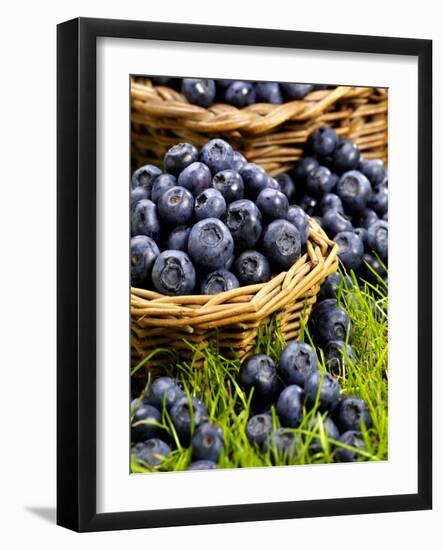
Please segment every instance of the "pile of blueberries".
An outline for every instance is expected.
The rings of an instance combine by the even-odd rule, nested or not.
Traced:
[[[239,287],[268,281],[272,274],[289,269],[300,256],[309,234],[308,217],[301,207],[289,203],[294,191],[292,180],[279,183],[257,164],[249,163],[224,140],[214,139],[204,145],[200,151],[190,143],[179,143],[166,152],[164,159],[164,172],[154,165],[141,166],[131,176],[131,281],[133,286],[154,290],[165,295],[214,294]]]
[[[241,108],[256,103],[264,103],[280,104],[286,101],[301,99],[315,89],[325,89],[331,87],[327,85],[295,83],[261,82],[224,79],[204,79],[161,77],[151,77],[154,84],[171,87],[181,91],[190,103],[204,107],[216,102],[226,103]]]

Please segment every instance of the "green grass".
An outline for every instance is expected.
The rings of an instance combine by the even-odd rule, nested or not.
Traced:
[[[196,396],[206,404],[211,420],[223,428],[225,440],[225,449],[218,463],[218,468],[259,467],[276,465],[329,463],[335,461],[334,448],[342,445],[326,437],[321,420],[323,417],[316,407],[305,412],[301,425],[295,431],[301,441],[297,459],[288,460],[287,456],[278,456],[271,450],[264,452],[249,444],[245,434],[246,423],[251,415],[251,395],[247,395],[237,384],[239,362],[221,357],[216,349],[209,347],[204,350],[195,350],[194,361],[204,357],[205,368],[195,369],[192,364],[180,363],[166,373],[179,379],[188,396]],[[361,430],[367,449],[359,453],[361,460],[379,461],[388,459],[388,411],[387,362],[388,355],[387,312],[388,299],[386,286],[382,281],[375,287],[366,284],[363,290],[359,288],[354,277],[354,285],[350,290],[342,283],[338,293],[338,301],[351,318],[354,331],[353,347],[356,357],[355,364],[345,357],[348,366],[346,374],[339,378],[343,393],[361,396],[367,403],[372,417],[372,428]],[[167,431],[177,447],[155,471],[176,471],[186,469],[191,461],[191,449],[181,447],[168,414],[164,410],[161,426]],[[257,352],[267,353],[276,360],[285,344],[278,326],[274,322],[260,333],[256,348]],[[319,438],[323,448],[322,452],[313,454],[308,451],[313,438]],[[133,472],[145,472],[150,470],[133,461],[131,465]],[[312,344],[307,327],[302,327],[300,338]],[[320,369],[325,370],[322,352],[316,347]],[[310,422],[317,414],[320,418],[314,429],[308,427]],[[279,421],[272,407],[275,428],[279,428]],[[135,368],[133,372],[145,367],[146,360]],[[142,396],[148,389],[149,379]]]

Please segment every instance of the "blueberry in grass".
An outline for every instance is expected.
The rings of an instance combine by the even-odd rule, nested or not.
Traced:
[[[295,428],[300,425],[302,418],[302,405],[303,389],[296,385],[289,385],[281,393],[277,401],[276,410],[278,417],[282,425],[286,427]]]
[[[283,269],[289,269],[300,256],[301,250],[301,238],[300,233],[294,225],[286,220],[279,219],[270,223],[263,232],[262,243],[263,249],[267,257],[279,267]]]
[[[304,210],[306,214],[312,216],[316,210],[318,202],[316,198],[309,195],[304,195],[300,200],[298,204]]]
[[[350,430],[358,431],[362,430],[362,425],[369,429],[371,426],[371,419],[368,407],[364,400],[355,396],[344,396],[340,401],[336,410],[335,413],[336,420],[341,432],[352,431]]]
[[[170,410],[177,400],[181,398],[185,395],[183,390],[173,378],[167,377],[158,377],[149,386],[146,397],[146,401],[161,412],[165,406],[167,410]]]
[[[211,140],[202,147],[200,155],[200,161],[204,163],[210,169],[212,174],[215,174],[220,171],[232,168],[234,152],[230,144],[223,140],[218,138]]]
[[[162,173],[155,179],[152,187],[151,198],[153,202],[157,203],[165,191],[177,185],[176,178],[172,174]]]
[[[256,97],[257,102],[263,102],[275,104],[280,104],[283,102],[283,98],[279,83],[275,82],[257,82],[255,87]]]
[[[289,201],[293,201],[291,200],[295,197],[296,191],[296,186],[292,177],[287,173],[283,173],[275,177],[280,187],[280,190],[285,194]]]
[[[303,98],[315,88],[312,84],[292,83],[281,83],[280,85],[282,90],[285,97],[290,100],[301,99]]]
[[[186,446],[189,444],[191,437],[200,425],[207,421],[208,417],[208,413],[204,403],[195,397],[189,398],[186,395],[177,400],[170,410],[170,417],[181,443]]]
[[[191,228],[186,226],[176,226],[171,232],[168,237],[167,242],[167,250],[179,250],[187,253],[187,245]]]
[[[386,276],[386,269],[381,263],[375,255],[370,253],[365,253],[362,260],[362,263],[358,271],[358,275],[360,279],[365,281],[371,284],[376,285],[380,283],[382,279]]]
[[[313,131],[310,135],[308,139],[308,144],[313,153],[320,156],[324,156],[331,155],[334,151],[338,141],[338,137],[335,131],[328,127],[320,127]]]
[[[161,196],[158,202],[158,211],[160,216],[163,221],[173,226],[185,225],[192,217],[194,209],[194,200],[190,191],[183,187],[175,186],[165,191]]]
[[[131,178],[131,185],[132,189],[139,187],[144,187],[150,195],[152,186],[156,178],[161,174],[161,170],[157,167],[153,165],[148,164],[141,167],[134,171]]]
[[[295,226],[298,230],[300,234],[301,241],[301,245],[305,244],[308,238],[309,234],[309,222],[308,217],[304,210],[300,206],[294,205],[290,205],[286,215],[286,219]]]
[[[251,104],[255,103],[256,99],[255,85],[253,83],[244,81],[233,81],[225,91],[225,98],[226,102],[236,107],[241,108]]]
[[[362,227],[358,227],[353,229],[354,233],[360,238],[363,244],[365,251],[368,247],[368,230]]]
[[[233,254],[234,248],[234,243],[233,238],[229,230],[223,222],[216,218],[206,218],[196,223],[192,228],[189,236],[188,245],[188,251],[191,258],[198,266],[207,271],[213,271],[224,267]]]
[[[214,80],[210,79],[200,79],[184,78],[182,82],[182,91],[188,101],[193,104],[205,107],[211,104],[214,100],[216,93],[216,88]]]
[[[322,215],[324,215],[327,211],[331,209],[336,210],[341,213],[344,214],[343,204],[339,196],[334,193],[325,193],[320,200],[319,204],[319,208]]]
[[[281,218],[285,220],[289,206],[288,199],[284,193],[275,189],[265,188],[259,194],[256,200],[256,204],[264,218],[267,220],[272,220]]]
[[[131,423],[131,437],[132,441],[137,442],[144,441],[154,437],[159,433],[160,429],[159,424],[161,423],[162,417],[158,409],[142,401],[135,410]]]
[[[269,449],[276,459],[278,461],[282,459],[291,460],[295,460],[298,455],[300,442],[298,437],[294,430],[282,427],[272,432],[266,441],[266,448]]]
[[[339,431],[337,427],[329,416],[322,417],[318,413],[308,424],[309,431],[319,434],[312,438],[309,445],[309,449],[312,454],[316,454],[327,450],[327,445],[332,446],[331,442],[326,442],[324,438],[328,439],[338,440],[339,436]]]
[[[195,196],[196,196],[211,186],[212,175],[210,170],[203,162],[193,162],[180,173],[177,180],[177,184],[187,189]]]
[[[316,196],[320,196],[330,192],[336,183],[335,178],[333,178],[331,172],[327,167],[323,166],[319,166],[313,170],[309,172],[306,178],[306,188],[308,192],[312,195]]]
[[[159,254],[154,264],[152,271],[152,281],[156,290],[160,293],[173,296],[192,294],[195,287],[196,277],[195,269],[191,261],[185,252],[177,250],[166,250]]]
[[[226,213],[225,222],[233,237],[237,248],[243,249],[254,247],[258,241],[262,233],[262,217],[260,211],[254,202],[247,199],[243,199],[233,202],[229,205]]]
[[[224,447],[224,440],[223,433],[220,427],[214,424],[207,422],[205,422],[196,429],[191,441],[192,453],[193,459],[202,460],[209,460],[215,462],[217,462]]]
[[[136,205],[134,209],[131,213],[131,230],[133,235],[144,235],[156,240],[158,239],[160,232],[160,224],[158,216],[157,206],[151,200],[141,200]]]
[[[369,200],[367,204],[369,208],[373,209],[379,216],[383,216],[387,213],[388,209],[388,189],[385,184],[381,184],[374,188]]]
[[[148,190],[142,187],[135,187],[135,188],[131,190],[130,196],[130,200],[131,210],[133,210],[138,202],[142,200],[149,200],[150,198],[150,194]]]
[[[317,400],[319,409],[326,411],[332,411],[337,405],[340,398],[340,386],[337,380],[328,372],[315,371],[306,379],[304,387],[307,401],[313,407]]]
[[[311,157],[302,157],[298,162],[295,169],[295,173],[296,181],[301,180],[305,180],[308,174],[319,166],[319,162],[315,158]]]
[[[222,269],[213,272],[207,275],[202,284],[200,290],[201,294],[205,294],[210,295],[217,294],[221,292],[225,292],[239,287],[240,283],[235,275],[229,271]]]
[[[167,172],[176,176],[177,176],[188,166],[192,163],[197,161],[199,154],[197,148],[193,145],[189,143],[178,143],[171,147],[166,153],[164,157],[164,167]]]
[[[377,213],[373,210],[369,208],[365,208],[362,212],[357,215],[354,226],[367,229],[374,223],[379,220]]]
[[[244,186],[243,179],[237,171],[231,169],[227,169],[216,173],[212,180],[211,186],[222,194],[227,203],[242,199],[244,195]]]
[[[131,239],[131,283],[134,287],[138,285],[145,286],[149,286],[151,279],[151,274],[154,263],[160,251],[154,240],[144,235],[137,235]]]
[[[359,431],[349,430],[351,431],[344,432],[337,440],[348,447],[352,447],[353,449],[342,447],[337,446],[336,453],[337,458],[342,462],[354,462],[363,459],[363,455],[358,451],[365,451],[366,447],[364,442]]]
[[[235,261],[234,266],[234,271],[242,286],[257,284],[267,282],[270,276],[270,267],[267,258],[259,252],[254,250],[248,250],[241,253]]]
[[[269,182],[269,176],[262,167],[256,164],[252,163],[248,163],[241,168],[240,174],[243,180],[245,188],[245,192],[251,197],[255,199],[260,192],[268,186]]]
[[[227,207],[225,199],[221,193],[217,189],[209,188],[198,195],[195,200],[195,207],[194,205],[195,216],[198,221],[207,218],[221,218],[225,215]]]
[[[325,307],[320,311],[316,310],[315,321],[315,334],[318,340],[319,345],[324,346],[332,340],[342,340],[352,344],[352,339],[353,335],[351,322],[346,312],[338,307]]]
[[[334,306],[337,303],[335,302],[339,288],[343,285],[344,287],[351,288],[353,284],[353,281],[351,277],[347,275],[343,277],[339,273],[335,272],[326,278],[324,282],[321,286],[318,296],[318,302],[320,303],[325,300],[330,299],[334,299]]]
[[[333,340],[328,342],[324,350],[324,357],[327,371],[336,376],[342,376],[347,372],[348,360],[355,364],[356,358],[351,347],[343,341],[339,340]]]
[[[356,233],[351,231],[344,231],[346,232],[341,232],[335,235],[334,240],[339,246],[339,256],[340,260],[346,269],[357,269],[360,267],[364,253],[364,246],[362,241]]]
[[[360,152],[358,148],[355,144],[348,141],[344,139],[339,139],[335,149],[332,155],[332,161],[335,169],[341,173],[347,171],[352,170],[358,167],[360,159]]]
[[[353,215],[360,213],[366,208],[367,203],[371,196],[371,187],[368,179],[360,172],[356,170],[352,170],[342,174],[337,184],[336,191],[338,195],[341,199],[346,213]]]
[[[187,470],[190,471],[207,470],[216,469],[217,467],[215,462],[208,460],[198,460],[193,462],[188,466]]]
[[[303,387],[306,379],[310,374],[318,368],[317,358],[315,353],[311,346],[303,342],[295,341],[289,343],[282,351],[279,362],[279,373],[285,383],[289,385],[296,385]]]
[[[245,433],[248,440],[251,445],[255,445],[261,448],[264,447],[269,437],[273,430],[273,421],[271,415],[267,414],[257,414],[249,419],[246,425]]]
[[[330,298],[323,299],[323,300],[318,302],[314,307],[311,314],[311,321],[315,322],[323,315],[329,310],[334,309],[338,307],[336,296],[335,292]]]
[[[333,209],[328,209],[324,214],[322,218],[322,226],[330,238],[334,238],[336,234],[343,232],[352,231],[353,227],[351,222],[344,214],[337,210]]]
[[[370,182],[374,187],[385,182],[386,178],[386,172],[383,161],[376,159],[367,160],[361,159],[358,169],[367,177]]]
[[[369,248],[373,250],[377,254],[384,260],[388,257],[388,223],[383,220],[379,220],[374,223],[368,228],[368,244]]]
[[[241,365],[239,373],[239,383],[248,394],[253,389],[253,398],[256,404],[265,405],[273,402],[276,398],[280,388],[277,371],[274,361],[268,356],[263,354],[249,356]]]
[[[238,151],[234,151],[233,156],[232,169],[238,172],[242,171],[241,170],[247,162],[246,158],[239,152]]]
[[[152,438],[142,442],[136,443],[131,450],[131,454],[140,466],[150,468],[154,468],[160,465],[169,454],[171,451],[170,447],[163,441],[157,438]]]

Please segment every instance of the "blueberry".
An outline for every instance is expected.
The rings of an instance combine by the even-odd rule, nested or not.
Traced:
[[[331,209],[336,210],[341,213],[344,214],[343,204],[339,196],[334,193],[327,193],[323,195],[319,203],[319,208],[322,215],[324,215],[327,211]]]
[[[327,372],[316,371],[307,377],[304,388],[306,393],[306,399],[310,405],[314,405],[318,397],[318,405],[321,410],[332,411],[337,405],[340,398],[340,386],[336,379],[330,374]]]
[[[368,207],[372,209],[380,216],[382,216],[386,214],[388,210],[388,187],[384,184],[379,184],[373,191],[368,202]]]
[[[272,189],[279,191],[281,191],[280,185],[276,178],[274,178],[269,176],[268,179],[267,188]]]
[[[177,400],[170,410],[170,417],[181,443],[187,446],[193,433],[196,431],[198,427],[208,419],[208,413],[204,403],[195,397],[189,399],[188,396],[183,396]]]
[[[221,193],[217,189],[209,188],[198,195],[195,200],[195,207],[194,205],[195,216],[198,221],[206,218],[222,218],[225,214],[227,208],[225,199]]]
[[[215,174],[212,180],[211,186],[222,194],[227,203],[242,199],[244,195],[244,186],[243,179],[237,171],[230,169],[223,170]]]
[[[179,174],[177,182],[179,186],[187,188],[195,197],[209,187],[211,183],[212,177],[210,169],[202,162],[194,162],[188,166]]]
[[[234,243],[233,238],[229,230],[223,222],[216,218],[206,218],[196,223],[192,228],[189,236],[188,245],[188,251],[190,256],[194,262],[207,271],[212,271],[218,269],[223,268],[232,255],[234,248]]]
[[[240,284],[236,276],[232,273],[226,270],[221,269],[213,272],[207,275],[202,284],[200,289],[201,294],[207,294],[209,295],[216,294],[237,288],[241,285]]]
[[[335,306],[326,308],[320,312],[316,311],[315,322],[315,332],[320,345],[324,346],[332,340],[340,340],[352,343],[352,335],[353,337],[351,322],[346,312]],[[323,304],[327,301],[321,303]]]
[[[240,152],[236,151],[234,151],[233,156],[232,169],[238,172],[240,172],[243,167],[247,164],[247,160],[246,159]]]
[[[255,103],[256,99],[255,87],[253,83],[244,81],[233,81],[226,90],[225,94],[225,98],[226,102],[236,107],[241,108],[251,104]]]
[[[374,223],[379,219],[375,211],[369,208],[365,208],[357,217],[355,222],[355,226],[367,229]]]
[[[160,232],[160,225],[156,206],[151,200],[141,200],[136,205],[131,214],[131,229],[133,235],[144,235],[156,240],[158,239]]]
[[[256,95],[257,102],[263,102],[275,104],[281,104],[283,101],[283,99],[279,83],[275,82],[257,82],[255,87]]]
[[[176,178],[171,174],[163,173],[158,176],[154,181],[152,189],[151,197],[153,202],[157,203],[165,191],[177,185]]]
[[[163,221],[174,226],[185,225],[191,218],[193,214],[194,204],[194,200],[192,194],[185,187],[175,186],[165,191],[161,196],[158,202],[158,211],[160,216]]]
[[[272,220],[281,218],[286,219],[289,203],[287,197],[280,191],[269,188],[265,188],[258,194],[256,201],[257,206],[266,220]]]
[[[179,226],[174,228],[168,236],[167,245],[167,250],[179,250],[187,253],[187,246],[190,232],[192,228],[185,226]]]
[[[364,253],[364,246],[362,241],[356,233],[351,231],[344,231],[346,232],[341,232],[335,235],[334,240],[339,246],[339,258],[346,269],[357,269],[360,267]]]
[[[205,107],[211,104],[214,100],[216,92],[216,88],[214,80],[208,79],[200,79],[184,78],[182,82],[182,91],[188,101],[194,104]]]
[[[324,299],[316,304],[313,309],[311,315],[311,320],[316,321],[326,312],[331,309],[338,308],[337,300],[335,294],[330,298]]]
[[[328,209],[324,214],[322,218],[322,226],[328,235],[333,238],[339,233],[348,231],[352,231],[352,224],[350,220],[342,213],[335,209]]]
[[[244,286],[267,282],[270,276],[270,267],[267,258],[259,252],[254,250],[248,250],[241,253],[236,260],[234,266],[234,270],[242,286]]]
[[[338,440],[339,436],[339,432],[338,429],[331,418],[327,416],[322,419],[320,415],[316,415],[308,424],[308,429],[316,433],[320,433],[320,418],[325,437],[328,439]],[[315,436],[310,441],[309,449],[312,454],[316,454],[325,451],[322,442],[321,437]]]
[[[279,184],[281,191],[285,194],[289,201],[293,201],[292,200],[295,196],[296,190],[296,186],[291,176],[287,173],[282,173],[275,178]]]
[[[371,428],[371,419],[368,407],[364,400],[358,397],[352,396],[344,396],[341,400],[335,412],[337,423],[341,431],[344,432],[353,430],[356,431],[360,431],[363,425],[367,428]]]
[[[388,221],[388,212],[386,212],[382,217],[382,218],[384,221]]]
[[[324,350],[324,356],[326,367],[330,373],[336,376],[342,376],[346,373],[347,369],[348,360],[355,364],[356,358],[351,347],[343,341],[339,340],[333,340],[328,342]]]
[[[144,466],[149,468],[153,468],[160,465],[169,454],[171,451],[170,447],[163,441],[157,438],[151,438],[146,441],[138,443],[131,448],[131,453],[139,464],[140,466]]]
[[[277,401],[276,410],[277,414],[282,425],[286,427],[296,428],[300,425],[302,418],[302,404],[303,390],[297,385],[288,385],[281,393]]]
[[[139,187],[144,187],[150,195],[152,188],[153,183],[157,177],[161,174],[161,170],[157,167],[153,165],[148,164],[141,167],[134,171],[131,178],[131,185],[132,189]]]
[[[300,179],[301,180],[305,180],[308,174],[319,166],[319,162],[315,158],[309,157],[302,157],[298,162],[296,166],[295,171],[296,180]]]
[[[257,414],[249,419],[247,423],[245,431],[247,438],[251,445],[256,445],[262,448],[264,447],[269,437],[273,430],[273,424],[272,417],[268,414]]]
[[[142,200],[149,200],[150,196],[150,194],[148,190],[142,187],[135,187],[135,188],[131,190],[130,196],[130,200],[131,210],[133,210],[138,202]]]
[[[131,424],[131,440],[137,442],[146,440],[154,437],[159,433],[160,429],[158,425],[161,421],[162,417],[158,409],[146,403],[141,402],[136,409]]]
[[[188,256],[185,252],[176,250],[166,250],[159,255],[154,264],[152,272],[152,280],[156,290],[160,293],[168,295],[185,295],[192,294],[195,287],[196,277],[195,269]]]
[[[388,223],[383,220],[379,220],[372,224],[368,229],[368,245],[378,256],[384,260],[388,257]]]
[[[317,155],[324,156],[331,155],[334,151],[338,141],[337,133],[332,129],[328,127],[320,127],[313,131],[310,135],[308,140],[308,144],[312,151]]]
[[[137,235],[131,239],[131,284],[135,286],[139,285],[144,286],[148,286],[151,280],[151,276],[152,268],[157,257],[161,253],[157,245],[151,238],[144,235]]]
[[[273,453],[277,460],[281,459],[294,460],[297,458],[299,449],[300,442],[298,437],[294,430],[286,428],[279,428],[270,434],[266,442],[266,447]]]
[[[205,144],[202,149],[200,155],[200,160],[210,168],[212,174],[215,174],[220,171],[232,168],[234,152],[230,144],[223,140],[218,138],[216,138]]]
[[[247,199],[242,199],[231,203],[228,207],[225,220],[226,225],[230,231],[234,239],[236,246],[241,249],[250,248],[254,247],[258,241],[262,233],[261,213],[255,203]]]
[[[331,172],[327,167],[323,166],[319,166],[313,170],[309,172],[306,178],[306,188],[309,193],[315,196],[320,196],[330,192],[335,184],[335,180],[332,176]]]
[[[368,230],[362,227],[358,227],[353,229],[354,232],[361,240],[365,249],[365,251],[368,247]]]
[[[352,170],[344,173],[340,178],[337,185],[337,195],[341,198],[345,211],[350,214],[357,214],[363,212],[366,207],[367,203],[371,196],[371,187],[369,182],[364,175],[356,170]]]
[[[158,86],[167,86],[171,84],[174,79],[172,77],[158,76],[153,76],[151,77],[150,77],[153,83]]]
[[[224,440],[223,433],[220,427],[214,424],[207,422],[205,422],[198,427],[193,436],[191,441],[192,453],[193,459],[202,460],[209,460],[215,462],[217,462],[224,447]]]
[[[332,155],[332,160],[335,167],[339,172],[343,172],[347,171],[352,170],[358,167],[360,159],[360,151],[356,145],[348,141],[343,139],[339,139],[337,144],[335,150]]]
[[[339,437],[338,441],[348,446],[356,448],[353,450],[347,448],[337,447],[336,452],[337,456],[341,462],[354,462],[358,460],[361,460],[362,456],[358,451],[365,451],[366,447],[360,432],[351,430],[344,433]]]
[[[304,98],[306,95],[312,91],[314,87],[312,84],[290,83],[281,83],[280,85],[284,94],[286,98],[291,100],[300,99]]]
[[[278,219],[269,224],[265,229],[263,233],[263,238],[262,245],[267,257],[278,265],[281,269],[289,269],[296,261],[300,257],[301,249],[301,238],[300,233],[294,225],[286,220]]]
[[[146,401],[154,407],[155,407],[162,412],[165,405],[168,411],[177,400],[185,395],[184,392],[175,380],[169,377],[158,377],[149,386],[146,397]]]
[[[272,403],[278,395],[279,388],[279,384],[277,372],[274,361],[268,356],[263,354],[249,356],[241,365],[239,373],[239,383],[248,394],[253,388],[253,398],[256,403],[267,404]]]
[[[383,162],[380,160],[365,160],[361,159],[359,166],[359,170],[367,177],[370,182],[374,187],[384,182],[386,178],[386,171]]]
[[[187,143],[178,143],[169,149],[166,153],[164,159],[164,167],[167,172],[176,176],[192,163],[198,160],[198,150],[194,145]]]
[[[288,209],[286,219],[295,226],[298,230],[300,234],[301,240],[301,245],[305,244],[308,238],[309,234],[309,224],[308,217],[304,210],[299,206],[295,205],[291,205]]]
[[[342,277],[339,273],[335,272],[326,278],[320,289],[318,296],[318,301],[321,302],[327,299],[336,299],[338,290],[341,285],[347,286],[350,289],[353,285],[353,280],[348,276]]]
[[[386,269],[380,262],[373,254],[365,253],[362,260],[362,264],[358,272],[359,277],[363,280],[375,285],[380,282],[380,278],[384,278],[386,275]]]
[[[307,215],[313,215],[315,210],[316,210],[317,204],[317,199],[309,195],[305,195],[300,199],[299,204],[299,206],[304,210]]]
[[[279,371],[282,378],[286,384],[291,385],[303,386],[308,375],[318,368],[317,358],[315,353],[311,346],[303,342],[295,341],[288,344],[282,351],[279,362]]]
[[[262,167],[256,164],[252,163],[246,163],[241,170],[240,174],[243,180],[246,192],[253,198],[256,198],[259,193],[268,186],[269,182],[269,176]]]
[[[194,462],[193,462],[188,466],[187,470],[190,471],[205,470],[216,469],[217,467],[215,462],[208,460],[198,460]]]
[[[217,79],[216,81],[216,85],[224,90],[232,84],[233,80],[231,79]]]

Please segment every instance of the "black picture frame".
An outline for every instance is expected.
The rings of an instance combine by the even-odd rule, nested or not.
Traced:
[[[149,22],[79,18],[58,25],[57,100],[58,257],[57,300],[58,329],[57,408],[57,524],[78,531],[93,531],[247,521],[431,509],[432,502],[432,151],[432,42],[427,40],[335,34]],[[96,43],[97,37],[167,40],[190,42],[367,53],[408,55],[418,58],[418,327],[418,490],[416,494],[238,505],[98,514],[96,508],[96,254]]]

